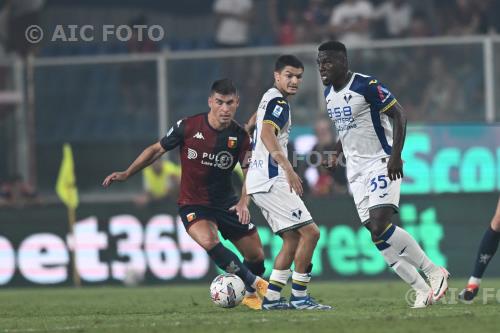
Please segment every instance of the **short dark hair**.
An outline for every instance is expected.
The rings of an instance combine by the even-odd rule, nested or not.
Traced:
[[[233,81],[227,78],[223,78],[223,79],[216,80],[211,86],[210,95],[212,95],[216,93],[223,95],[238,95],[238,92],[236,87]]]
[[[338,41],[328,41],[323,43],[318,47],[318,51],[334,51],[341,52],[345,54],[347,54],[346,46],[342,43]]]
[[[276,60],[274,72],[280,72],[287,66],[291,66],[291,67],[304,69],[304,65],[303,64],[296,56],[292,55],[282,55]]]

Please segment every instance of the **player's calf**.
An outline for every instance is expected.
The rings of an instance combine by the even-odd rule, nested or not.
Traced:
[[[249,286],[255,289],[261,295],[265,294],[265,290],[267,289],[267,282],[261,278],[254,275],[239,259],[233,252],[226,248],[219,242],[216,246],[206,251],[219,268],[229,273],[235,274],[243,280],[246,286]]]

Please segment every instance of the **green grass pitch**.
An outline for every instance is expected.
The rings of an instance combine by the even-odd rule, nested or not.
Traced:
[[[456,295],[464,284],[463,280],[450,280],[450,291],[443,301],[426,309],[414,310],[408,308],[405,297],[408,287],[397,280],[386,281],[350,282],[341,281],[312,283],[310,291],[319,301],[336,306],[334,311],[279,311],[271,312],[253,311],[242,306],[232,309],[221,309],[211,303],[208,293],[209,284],[127,288],[123,287],[86,287],[78,289],[72,288],[8,289],[0,290],[0,333],[43,332],[113,332],[125,333],[158,332],[166,333],[173,332],[233,332],[237,333],[248,332],[350,332],[437,332],[441,333],[474,332],[498,332],[500,328],[500,279],[484,279],[483,288],[488,293],[479,292],[488,299],[479,298],[472,304],[465,304],[457,300]]]

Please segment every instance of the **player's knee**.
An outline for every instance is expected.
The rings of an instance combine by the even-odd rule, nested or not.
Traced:
[[[318,241],[320,237],[320,231],[316,224],[315,223],[311,223],[301,233],[301,237],[305,239],[310,243],[314,243],[315,245]]]
[[[320,232],[318,228],[316,226],[311,232],[310,236],[311,242],[317,243],[320,237]]]
[[[198,242],[201,247],[207,251],[211,250],[212,249],[220,243],[220,241],[211,237],[206,237],[204,238],[200,238]]]
[[[383,234],[389,224],[390,223],[386,221],[384,222],[380,222],[372,221],[370,224],[369,230],[370,230],[372,236],[372,240],[374,240],[378,239],[379,236]]]
[[[256,248],[250,253],[245,254],[244,256],[246,261],[251,262],[258,262],[262,261],[263,262],[265,258],[263,249],[261,248]]]

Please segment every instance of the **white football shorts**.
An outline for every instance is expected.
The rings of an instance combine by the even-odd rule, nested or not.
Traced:
[[[290,192],[289,183],[277,181],[272,186],[269,192],[260,192],[251,194],[252,199],[256,205],[260,208],[264,216],[274,233],[279,234],[289,230],[297,229],[313,222],[312,218],[302,199],[294,192]]]
[[[369,221],[369,211],[377,207],[390,206],[397,212],[399,211],[400,190],[402,179],[391,181],[388,176],[387,167],[387,163],[382,161],[388,159],[382,159],[380,162],[375,164],[349,183],[360,220],[364,224]]]

